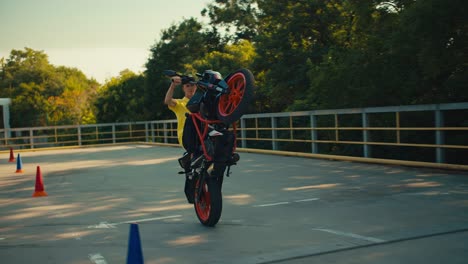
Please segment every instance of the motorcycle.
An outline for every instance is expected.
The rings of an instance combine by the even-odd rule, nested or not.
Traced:
[[[236,123],[248,109],[253,98],[254,82],[253,74],[247,69],[240,69],[223,78],[219,72],[209,70],[195,74],[199,78],[196,82],[197,91],[187,104],[189,112],[184,127],[184,147],[189,150],[179,161],[180,166],[185,170],[179,174],[186,174],[186,180],[184,192],[189,203],[193,203],[196,214],[201,224],[212,227],[216,225],[221,217],[222,207],[222,187],[224,176],[229,177],[231,173],[230,169],[232,165],[236,165],[240,158],[239,154],[235,152],[236,148]],[[178,76],[182,78],[193,78],[171,70],[167,70],[163,73],[169,77]]]

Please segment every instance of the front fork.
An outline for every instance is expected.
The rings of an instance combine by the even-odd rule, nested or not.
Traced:
[[[194,179],[196,182],[198,177],[198,184],[195,184],[195,187],[194,194],[196,194],[194,198],[195,203],[197,203],[200,196],[201,197],[202,197],[203,191],[203,187],[205,183],[205,181],[209,180],[213,181],[217,181],[220,189],[222,188],[222,186],[224,175],[224,170],[220,175],[216,175],[212,172],[214,172],[214,166],[213,162],[204,160],[200,168],[200,172],[196,172],[196,175]]]

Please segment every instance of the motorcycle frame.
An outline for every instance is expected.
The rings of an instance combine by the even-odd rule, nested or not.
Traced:
[[[199,112],[189,114],[189,116],[192,120],[196,130],[203,152],[204,157],[202,162],[200,166],[201,169],[198,173],[195,167],[195,174],[199,175],[194,175],[196,179],[196,177],[200,177],[198,188],[195,189],[195,192],[197,192],[197,196],[195,198],[195,203],[197,203],[198,197],[201,197],[204,184],[208,168],[213,164],[213,156],[209,155],[205,142],[204,140],[208,138],[209,124],[221,124],[222,122],[218,120],[210,120],[203,118]],[[234,122],[232,125],[234,133],[234,137],[233,152],[235,151],[237,143],[236,126]],[[201,128],[196,120],[201,121],[203,128]],[[218,177],[223,178],[224,176],[224,172],[222,175],[218,175]]]

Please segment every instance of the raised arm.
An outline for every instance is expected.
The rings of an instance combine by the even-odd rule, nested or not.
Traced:
[[[180,77],[172,77],[171,83],[166,93],[166,95],[164,101],[165,104],[171,107],[173,107],[176,105],[176,101],[173,98],[174,91],[177,86],[177,85],[181,84],[181,80]]]

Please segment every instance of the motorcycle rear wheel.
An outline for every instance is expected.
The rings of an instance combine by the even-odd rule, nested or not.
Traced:
[[[240,69],[226,77],[226,81],[228,85],[230,90],[228,94],[225,94],[220,97],[217,108],[217,116],[219,120],[228,125],[238,121],[241,117],[247,110],[253,98],[254,82],[254,78],[252,73],[247,69]]]
[[[196,214],[201,224],[211,227],[215,226],[218,222],[221,216],[222,208],[222,198],[221,189],[219,185],[219,181],[214,178],[205,177],[204,181],[203,186],[200,187],[200,177],[196,180],[195,197],[195,201],[194,206]],[[200,197],[198,197],[198,188],[202,188]]]

